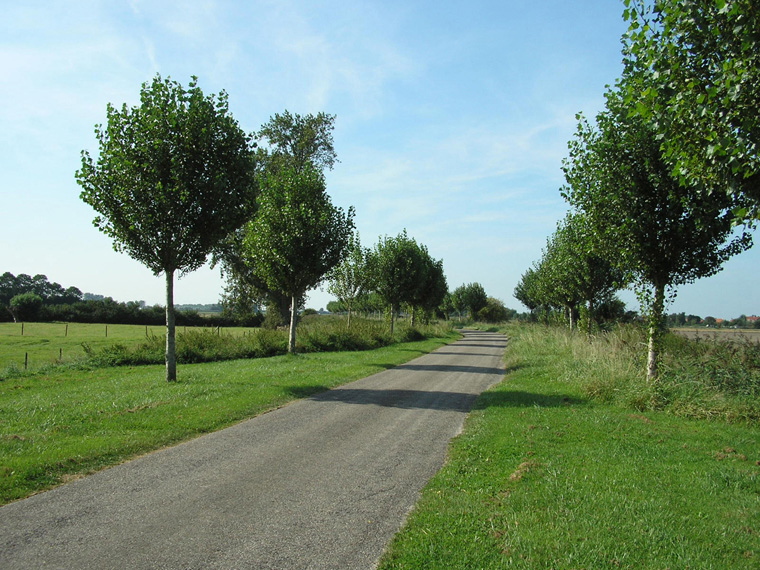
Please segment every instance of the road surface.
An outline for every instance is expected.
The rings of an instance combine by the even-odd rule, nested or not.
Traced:
[[[74,569],[374,569],[381,554],[417,500],[420,490],[442,465],[450,439],[457,435],[478,394],[503,378],[504,335],[469,330],[461,340],[408,363],[177,446],[162,450],[35,496],[0,508],[0,567],[4,570],[49,568]]]

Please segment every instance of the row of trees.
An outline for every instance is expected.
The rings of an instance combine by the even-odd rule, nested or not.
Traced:
[[[28,298],[35,297],[39,299],[40,303],[51,305],[75,303],[84,299],[82,291],[75,287],[64,288],[58,283],[49,281],[46,275],[39,274],[32,276],[25,274],[20,274],[16,276],[9,272],[5,272],[0,277],[0,307],[4,308],[9,315],[15,317],[13,310],[14,305],[18,305],[18,299],[14,302],[14,298],[24,295]]]
[[[752,246],[748,230],[734,232],[737,221],[750,225],[759,205],[757,144],[760,133],[756,112],[760,87],[757,46],[760,14],[750,0],[704,2],[676,0],[625,0],[629,30],[624,39],[625,73],[606,94],[606,106],[593,123],[582,117],[563,166],[567,184],[560,190],[572,209],[548,243],[541,260],[524,274],[514,294],[531,309],[544,305],[564,307],[573,326],[574,307],[586,302],[591,316],[595,305],[609,298],[616,289],[633,285],[648,318],[647,378],[657,377],[666,301],[674,297],[678,286],[718,272],[728,258]]]
[[[148,306],[142,301],[118,302],[111,298],[82,292],[76,287],[64,288],[56,282],[50,282],[45,275],[38,274],[31,277],[25,274],[14,275],[8,271],[0,276],[0,307],[5,310],[0,311],[0,320],[29,321],[47,322],[57,321],[92,323],[156,325],[163,323],[165,316],[165,308],[160,306]],[[228,326],[236,323],[232,320],[219,317],[205,318],[199,315],[196,308],[187,307],[177,313],[178,324],[186,326]]]
[[[291,319],[290,352],[295,349],[295,327],[300,298],[323,279],[325,273],[341,260],[353,228],[353,208],[346,212],[332,205],[326,191],[323,170],[336,162],[332,142],[333,116],[322,114],[301,117],[287,112],[275,116],[255,134],[245,134],[229,111],[227,93],[205,96],[193,76],[187,90],[179,83],[158,76],[142,86],[139,107],[107,105],[107,124],[95,126],[100,155],[94,161],[86,150],[82,152],[82,165],[75,175],[82,188],[81,198],[96,210],[95,226],[114,239],[114,249],[124,252],[166,278],[166,380],[176,381],[174,276],[196,270],[212,255],[228,275],[247,277],[238,280],[242,287],[264,289],[272,299],[289,299]]]

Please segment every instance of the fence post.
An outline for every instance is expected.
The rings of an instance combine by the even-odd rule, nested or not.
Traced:
[[[105,336],[107,339],[108,335],[108,325],[105,325]]]
[[[24,370],[27,370],[28,364],[28,352],[26,352],[25,355]]]
[[[69,336],[68,335],[68,326],[69,328],[68,322],[65,327],[65,337]]]
[[[21,326],[22,324],[21,329],[21,336],[24,336],[24,324],[22,321]]]

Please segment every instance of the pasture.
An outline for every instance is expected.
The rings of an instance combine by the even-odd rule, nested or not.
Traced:
[[[78,323],[0,323],[0,371],[12,367],[24,370],[26,360],[28,370],[36,370],[54,364],[75,362],[85,357],[84,344],[93,349],[103,348],[116,342],[130,347],[138,345],[150,336],[163,337],[165,333],[165,326],[126,325]],[[242,335],[246,329],[238,328],[221,328],[221,334]],[[183,332],[184,327],[177,327],[177,333]]]

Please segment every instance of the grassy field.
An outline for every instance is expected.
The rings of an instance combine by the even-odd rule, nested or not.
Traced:
[[[511,340],[507,350],[508,374],[505,381],[480,397],[462,435],[452,443],[449,461],[424,490],[422,498],[381,563],[379,569],[589,569],[612,568],[643,569],[755,569],[760,567],[760,429],[757,422],[704,420],[678,416],[685,407],[671,407],[664,403],[646,403],[631,394],[652,392],[651,388],[631,386],[628,394],[618,398],[598,393],[599,378],[633,384],[640,364],[615,355],[614,340],[598,338],[590,345],[583,336],[539,327],[510,328]]]
[[[224,427],[303,397],[386,369],[419,356],[457,338],[457,333],[450,333],[448,337],[393,345],[372,351],[310,354],[179,366],[177,383],[166,383],[162,366],[99,368],[91,370],[59,370],[48,373],[12,378],[0,383],[0,503],[11,501],[146,452]]]
[[[161,326],[86,324],[81,323],[0,323],[0,371],[12,365],[23,371],[26,360],[29,370],[35,370],[53,363],[77,361],[85,356],[83,343],[97,350],[117,342],[130,346],[136,345],[144,341],[149,334],[161,337],[165,334],[165,327]],[[222,334],[241,335],[247,329],[235,328],[221,328]],[[185,330],[182,326],[177,328],[178,332]]]

